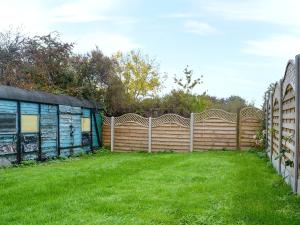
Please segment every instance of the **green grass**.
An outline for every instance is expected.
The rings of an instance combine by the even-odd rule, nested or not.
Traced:
[[[300,224],[300,198],[291,193],[290,189],[275,172],[265,159],[259,158],[256,153],[245,152],[221,151],[219,152],[203,152],[187,154],[165,153],[154,154],[140,153],[104,153],[61,161],[55,161],[38,165],[13,168],[0,169],[0,224],[67,224],[161,224],[204,224],[211,225],[256,224],[260,225],[267,224]]]

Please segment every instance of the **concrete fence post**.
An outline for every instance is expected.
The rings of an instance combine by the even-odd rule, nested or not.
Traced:
[[[149,117],[148,122],[148,152],[151,153],[152,149],[152,117]]]
[[[190,147],[189,151],[192,152],[193,152],[193,147],[194,149],[193,145],[194,129],[194,119],[195,121],[194,117],[194,113],[191,113],[190,120]]]
[[[269,145],[270,149],[270,159],[272,164],[273,156],[273,94],[271,91],[269,100],[270,102],[270,147]]]
[[[297,194],[298,188],[298,177],[299,151],[299,124],[300,102],[300,83],[299,85],[300,79],[299,80],[300,72],[300,55],[297,55],[295,58],[295,99],[296,103],[295,108],[295,142],[294,169],[294,183],[293,188],[295,193],[296,192]]]
[[[278,136],[279,146],[279,154],[280,154],[282,147],[282,129],[283,111],[282,100],[283,96],[282,92],[282,85],[283,81],[282,78],[279,82],[279,132]],[[278,164],[278,171],[280,175],[281,173],[281,165],[282,161],[281,157],[279,157]]]
[[[114,134],[115,122],[115,118],[113,117],[111,117],[111,152],[115,151],[114,150]]]

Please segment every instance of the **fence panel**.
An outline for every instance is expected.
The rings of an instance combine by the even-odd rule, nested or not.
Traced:
[[[104,146],[108,146],[112,143],[110,143],[111,139],[111,126],[110,121],[111,123],[110,117],[105,117],[104,115],[103,121],[103,125],[102,138],[103,144]]]
[[[280,133],[280,125],[279,127],[280,121],[279,122],[280,112],[280,97],[281,99],[280,92],[280,85],[277,83],[275,86],[274,92],[272,100],[272,133],[273,137],[271,149],[272,161],[278,171],[280,171],[279,166],[279,162],[278,156],[280,153],[280,144],[281,140],[279,139]]]
[[[190,141],[190,119],[182,117],[178,115],[172,114],[167,114],[157,118],[153,118],[152,123],[152,141],[151,139],[152,147],[152,151],[170,150],[179,151],[189,151]]]
[[[260,110],[256,108],[250,107],[245,107],[247,108],[243,108],[240,112],[240,145],[242,149],[246,149],[247,148],[256,146],[256,142],[255,137],[257,133],[257,132],[261,127],[262,126],[263,112]]]
[[[233,113],[229,113],[222,110],[208,110],[201,113],[195,113],[194,134],[193,138],[194,142],[194,149],[197,150],[220,149],[235,149],[237,146],[237,141],[236,137],[237,131],[237,114]]]
[[[136,151],[136,150],[140,151],[148,149],[148,119],[140,116],[136,114],[130,114],[126,114],[115,118],[114,135],[114,149],[122,151]]]
[[[295,122],[296,118],[295,109],[296,105],[295,92],[295,70],[294,63],[290,62],[287,67],[286,73],[283,82],[282,89],[283,93],[282,106],[282,145],[287,151],[282,159],[282,166],[281,164],[283,176],[287,178],[287,183],[291,183],[294,178],[294,169],[289,166],[285,167],[285,163],[289,160],[294,162],[296,149],[295,142],[295,138],[296,126]]]

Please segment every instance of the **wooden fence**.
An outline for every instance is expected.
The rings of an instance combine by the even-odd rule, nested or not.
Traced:
[[[267,150],[272,163],[279,173],[285,178],[286,182],[292,185],[294,192],[300,193],[299,182],[299,118],[300,114],[299,109],[300,94],[299,83],[300,79],[299,76],[299,64],[300,56],[298,55],[295,59],[288,62],[283,79],[276,83],[274,89],[268,92],[265,97],[264,112],[266,124]]]
[[[179,151],[184,152],[198,150],[221,149],[236,149],[253,147],[255,143],[254,137],[257,131],[261,126],[261,122],[263,117],[263,112],[256,108],[248,107],[243,109],[238,113],[231,113],[216,109],[208,110],[201,113],[192,113],[190,118],[185,118],[175,114],[167,114],[157,118],[145,118],[135,114],[126,114],[119,117],[104,117],[103,132],[103,142],[106,146],[111,145],[111,151],[146,151],[151,152],[169,150]]]

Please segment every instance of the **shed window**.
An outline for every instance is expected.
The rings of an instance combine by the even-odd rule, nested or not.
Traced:
[[[82,132],[90,132],[91,131],[90,126],[90,118],[82,118]]]
[[[21,118],[21,132],[24,133],[37,133],[39,131],[38,124],[38,116],[36,115],[22,115]]]
[[[6,113],[0,113],[0,133],[16,133],[16,114]]]

